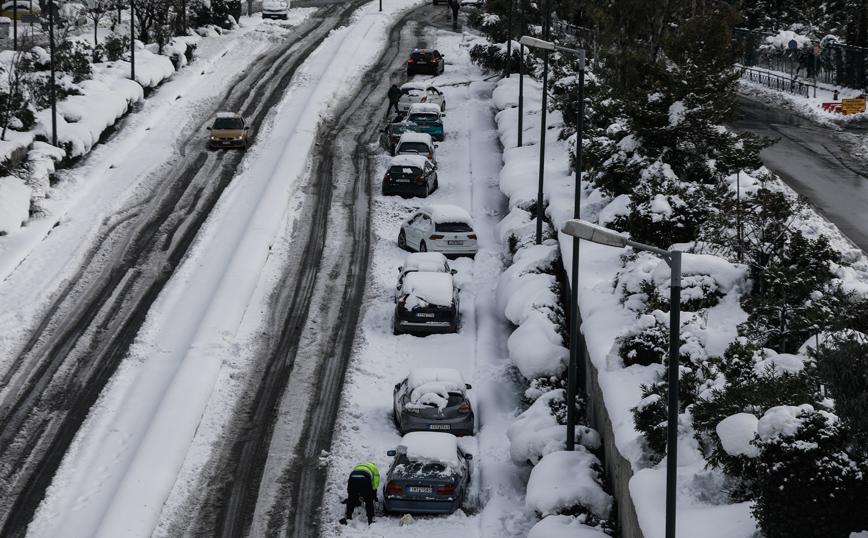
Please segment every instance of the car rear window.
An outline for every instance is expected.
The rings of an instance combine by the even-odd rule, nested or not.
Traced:
[[[411,58],[415,61],[429,61],[434,60],[433,54],[427,53],[422,53],[416,52],[411,54]]]
[[[436,114],[420,113],[415,113],[409,116],[409,120],[415,122],[435,122],[439,119]]]
[[[410,152],[415,152],[421,154],[428,153],[430,148],[426,144],[422,142],[405,142],[400,144],[398,151],[399,153]]]
[[[472,227],[465,223],[450,223],[437,223],[435,226],[435,230],[439,232],[473,232]]]
[[[405,166],[392,166],[389,170],[389,174],[394,177],[416,177],[422,174],[421,169],[415,167]]]

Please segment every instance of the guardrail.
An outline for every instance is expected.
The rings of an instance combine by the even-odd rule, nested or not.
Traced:
[[[806,83],[799,80],[774,74],[767,71],[755,69],[747,67],[742,67],[741,78],[745,79],[751,82],[760,84],[774,90],[787,92],[804,97],[810,97],[809,90],[813,87],[813,83]]]

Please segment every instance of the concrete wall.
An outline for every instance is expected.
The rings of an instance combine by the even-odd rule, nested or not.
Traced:
[[[604,404],[603,396],[598,383],[596,370],[585,350],[584,363],[580,375],[584,378],[585,384],[584,388],[587,395],[588,417],[591,427],[598,431],[601,436],[604,450],[604,467],[606,479],[617,504],[618,523],[621,531],[620,538],[644,538],[638,523],[635,508],[629,492],[629,482],[632,476],[631,464],[623,457],[616,448],[612,425]]]

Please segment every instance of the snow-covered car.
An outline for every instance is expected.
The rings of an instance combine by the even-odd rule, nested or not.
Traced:
[[[395,155],[395,148],[401,135],[407,132],[421,132],[419,126],[414,123],[406,121],[389,123],[380,133],[379,144],[391,155]]]
[[[441,55],[436,49],[415,48],[412,52],[408,60],[407,67],[407,75],[411,76],[418,73],[428,73],[436,75],[444,72],[445,62],[445,57]]]
[[[421,208],[402,224],[398,238],[399,247],[406,250],[422,252],[440,252],[448,256],[475,256],[477,249],[477,236],[473,229],[473,220],[469,213],[459,206],[442,204],[433,204]]]
[[[444,139],[444,132],[442,118],[443,115],[440,109],[436,104],[424,103],[411,104],[407,114],[407,120],[416,123],[419,127],[421,132],[429,134],[436,140],[441,141]]]
[[[398,103],[398,110],[406,112],[412,104],[419,103],[426,103],[438,105],[443,112],[446,108],[446,103],[444,94],[436,87],[428,83],[411,81],[400,86],[401,96]]]
[[[402,287],[404,276],[409,273],[416,272],[436,272],[453,274],[457,274],[457,270],[451,269],[448,263],[446,256],[438,252],[414,252],[406,255],[403,265],[398,268],[398,276],[396,289],[399,291]]]
[[[219,112],[214,123],[210,128],[209,146],[211,149],[222,148],[239,148],[246,149],[248,145],[248,134],[249,128],[244,119],[240,114],[228,112]]]
[[[457,438],[450,434],[438,432],[411,432],[403,436],[402,441],[396,449],[386,453],[394,458],[384,480],[384,513],[451,514],[460,507],[470,480],[470,466],[471,454],[465,454],[458,446]]]
[[[400,137],[395,149],[395,155],[420,155],[426,157],[432,164],[436,168],[437,163],[435,150],[436,146],[431,135],[426,133],[408,132],[404,132]]]
[[[485,3],[484,0],[461,0],[460,5],[464,7],[483,8]]]
[[[289,2],[282,0],[263,0],[262,13],[262,19],[278,19],[287,20],[288,16]]]
[[[462,375],[458,370],[447,368],[416,368],[401,382],[395,385],[393,393],[393,409],[395,421],[402,435],[414,431],[440,431],[460,436],[473,435],[474,429],[474,415],[470,401],[465,391],[471,389],[471,385],[465,383]]]
[[[413,334],[422,335],[438,333],[453,333],[458,331],[459,321],[459,290],[454,284],[453,275],[445,273],[412,272],[406,275],[396,298],[393,328],[394,334]]]
[[[411,155],[397,155],[393,157],[384,175],[382,185],[382,195],[416,196],[425,197],[439,187],[436,169],[428,159],[421,155],[413,154]]]

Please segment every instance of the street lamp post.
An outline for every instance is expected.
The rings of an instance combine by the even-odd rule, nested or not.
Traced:
[[[577,238],[604,245],[622,248],[629,246],[654,253],[664,259],[671,269],[669,373],[668,379],[669,385],[667,439],[666,520],[665,538],[675,538],[677,459],[678,396],[680,336],[681,251],[676,250],[666,251],[655,247],[632,241],[614,231],[582,220],[575,219],[565,222],[562,231]]]
[[[522,140],[523,126],[523,88],[524,66],[524,59],[525,47],[521,43],[520,48],[519,85],[518,118],[517,147],[521,147],[523,144]],[[521,0],[520,30],[522,37],[524,36],[525,22],[525,0]]]
[[[508,25],[507,57],[506,58],[506,69],[505,78],[510,78],[511,74],[511,57],[513,34],[513,0],[510,0],[509,6]]]
[[[568,370],[567,417],[567,429],[566,450],[574,451],[575,425],[576,421],[574,404],[577,392],[577,355],[583,348],[583,340],[579,337],[578,312],[578,283],[579,251],[580,245],[579,238],[574,237],[571,273],[570,334],[570,362]],[[576,184],[574,198],[574,219],[580,219],[580,211],[582,160],[583,113],[583,92],[585,68],[585,51],[558,46],[550,42],[528,36],[522,36],[520,43],[527,46],[547,50],[557,50],[577,54],[579,61],[579,105],[577,129],[576,154]]]

